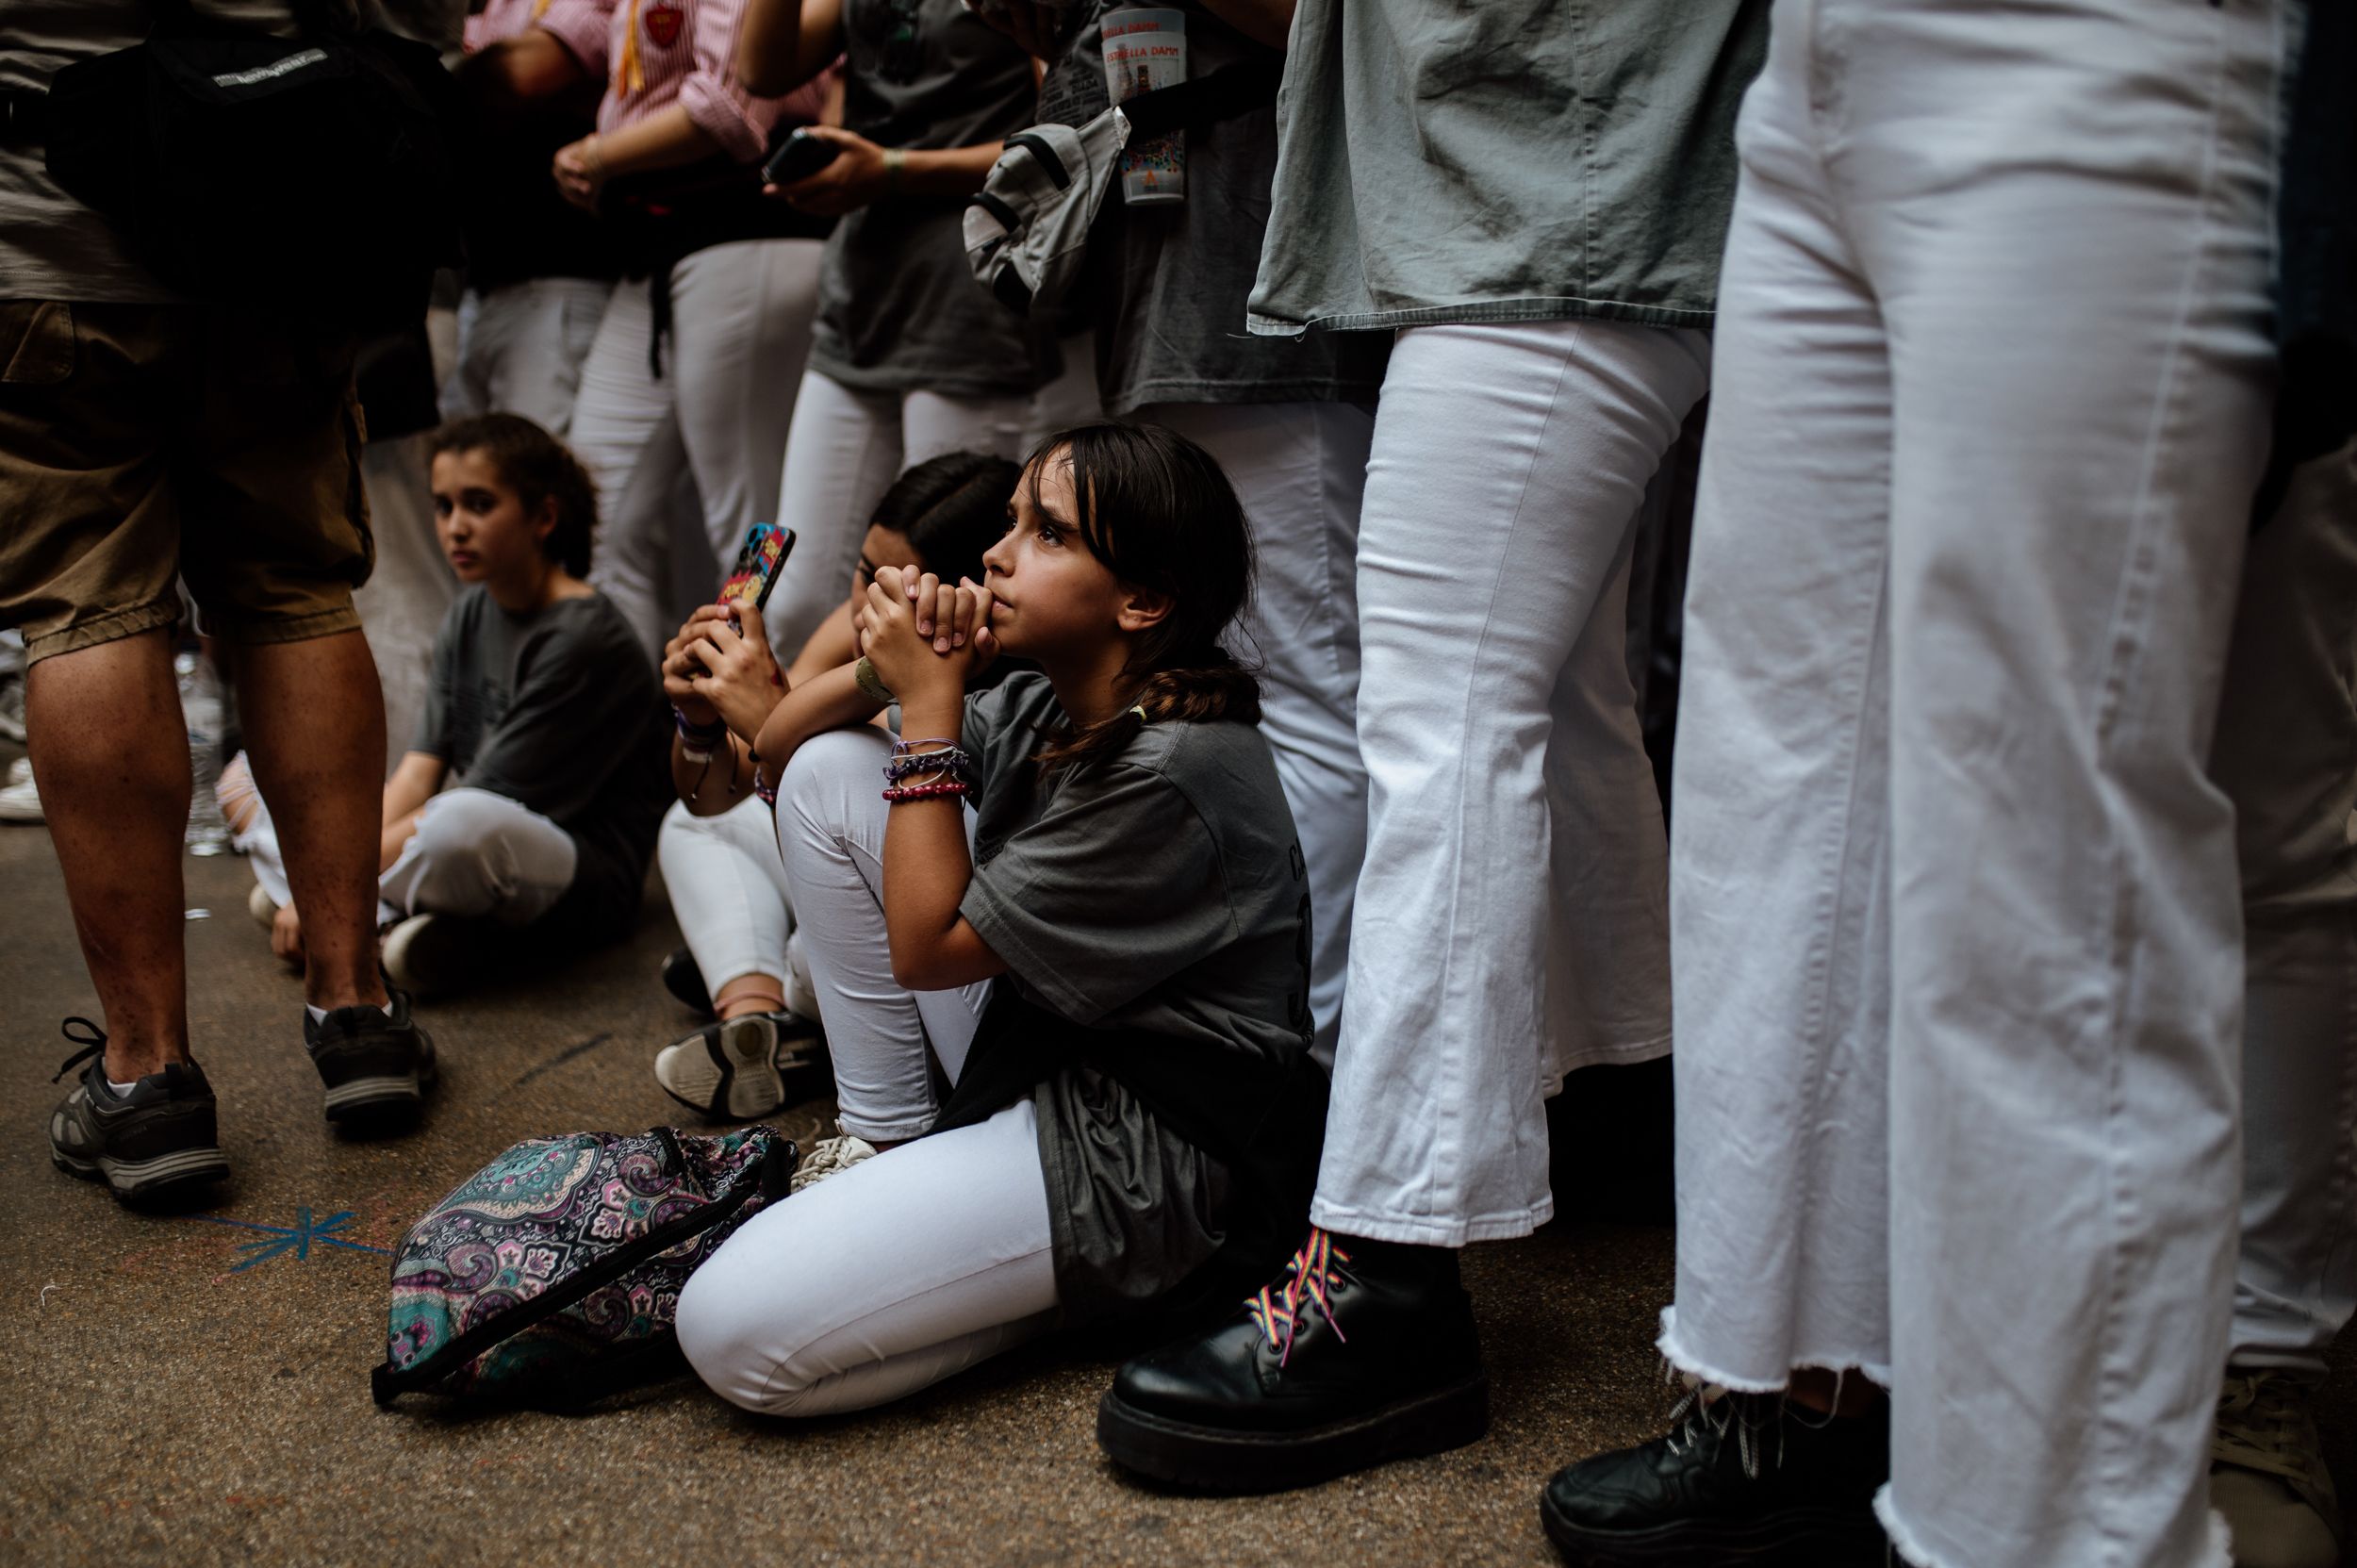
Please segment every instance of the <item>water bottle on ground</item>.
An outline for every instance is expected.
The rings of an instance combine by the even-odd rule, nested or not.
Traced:
[[[211,664],[200,653],[190,650],[174,655],[174,671],[190,749],[192,789],[185,843],[190,853],[202,856],[219,855],[232,849],[232,835],[219,805],[217,788],[222,762],[224,713],[222,685]]]

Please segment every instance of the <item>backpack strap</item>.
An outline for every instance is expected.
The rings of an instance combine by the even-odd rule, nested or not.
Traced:
[[[1129,122],[1133,137],[1154,137],[1185,125],[1204,124],[1234,118],[1275,102],[1283,77],[1281,57],[1240,61],[1200,77],[1140,94],[1115,106]]]

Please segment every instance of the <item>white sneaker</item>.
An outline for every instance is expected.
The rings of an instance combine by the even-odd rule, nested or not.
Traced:
[[[10,782],[0,789],[0,822],[41,824],[46,819],[35,782],[27,769],[20,779],[12,767],[9,776]]]
[[[743,1121],[756,1119],[823,1096],[832,1088],[831,1060],[818,1026],[789,1013],[755,1013],[706,1026],[665,1047],[655,1059],[654,1072],[660,1086],[675,1099],[713,1119]]]
[[[855,1135],[843,1134],[836,1137],[818,1140],[801,1159],[789,1182],[789,1193],[795,1193],[875,1156],[880,1150]]]
[[[28,757],[19,757],[9,764],[5,783],[11,785],[27,781],[32,777],[31,767]]]
[[[265,931],[274,931],[275,916],[280,907],[271,897],[267,890],[257,882],[249,893],[248,907],[250,915]]]

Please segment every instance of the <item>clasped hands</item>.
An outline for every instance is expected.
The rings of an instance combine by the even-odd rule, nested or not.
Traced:
[[[967,579],[952,586],[930,572],[919,574],[895,567],[879,568],[858,606],[854,622],[861,650],[882,681],[906,706],[929,699],[956,702],[995,660],[1001,649],[989,624],[995,602],[989,589]]]

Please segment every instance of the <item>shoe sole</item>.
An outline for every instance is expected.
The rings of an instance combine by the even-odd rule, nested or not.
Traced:
[[[420,1106],[424,1098],[420,1073],[412,1073],[363,1077],[327,1087],[324,1094],[325,1116],[331,1122],[371,1118]]]
[[[1103,1451],[1122,1467],[1159,1481],[1191,1489],[1231,1494],[1274,1492],[1307,1486],[1392,1461],[1432,1455],[1470,1444],[1487,1434],[1488,1421],[1486,1373],[1348,1421],[1297,1432],[1248,1434],[1180,1422],[1135,1409],[1109,1391],[1100,1401],[1096,1436]]]
[[[1716,1523],[1680,1522],[1640,1531],[1599,1531],[1577,1526],[1563,1515],[1551,1496],[1541,1494],[1541,1513],[1545,1532],[1573,1568],[1657,1568],[1668,1563],[1686,1568],[1882,1568],[1889,1560],[1887,1538],[1870,1512],[1828,1508],[1789,1510],[1741,1522]]]
[[[674,1099],[708,1117],[749,1121],[773,1113],[783,1104],[783,1081],[773,1062],[769,1030],[760,1021],[740,1018],[719,1025],[717,1042],[708,1042],[705,1052],[680,1051],[656,1073],[659,1085]]]
[[[222,1149],[214,1146],[177,1150],[142,1161],[123,1161],[102,1154],[90,1161],[68,1155],[52,1146],[53,1163],[58,1169],[85,1180],[103,1181],[119,1199],[133,1201],[154,1198],[158,1194],[226,1178],[230,1169]]]

